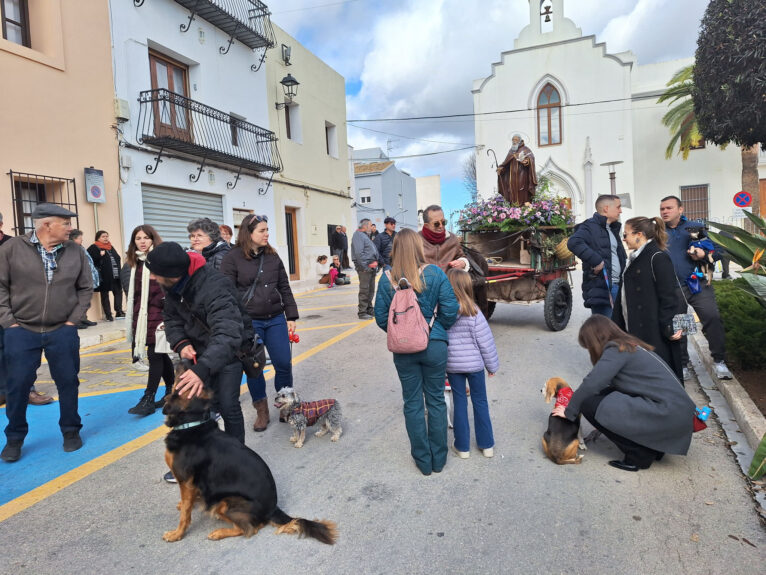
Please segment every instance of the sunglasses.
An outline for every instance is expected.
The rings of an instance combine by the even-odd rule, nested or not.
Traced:
[[[446,229],[447,222],[446,218],[445,220],[430,222],[433,227],[437,229],[441,227],[445,227]]]
[[[260,215],[252,214],[246,217],[250,218],[247,224],[249,232],[251,232],[254,230],[258,223],[264,222],[268,222],[268,219],[266,215]]]
[[[636,235],[642,232],[632,232],[628,233],[623,233],[622,236],[623,239],[627,239],[628,235]]]

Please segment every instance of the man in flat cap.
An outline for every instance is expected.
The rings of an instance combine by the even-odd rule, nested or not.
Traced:
[[[76,451],[83,445],[79,432],[82,426],[78,410],[79,337],[76,326],[89,306],[93,290],[91,271],[83,250],[69,239],[71,219],[77,215],[55,204],[41,203],[31,213],[35,229],[30,233],[13,238],[0,249],[0,324],[4,329],[5,362],[8,373],[6,414],[9,422],[5,429],[7,443],[0,456],[6,462],[16,462],[21,456],[21,449],[28,430],[26,411],[30,390],[34,383],[44,350],[59,396],[60,417],[59,424],[64,438],[63,447],[66,452]]]
[[[394,238],[396,234],[396,220],[392,217],[389,216],[384,219],[384,231],[374,238],[374,242],[379,254],[379,264],[384,271],[391,267],[390,256]]]

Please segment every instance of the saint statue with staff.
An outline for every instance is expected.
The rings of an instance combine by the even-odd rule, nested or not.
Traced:
[[[535,167],[535,158],[530,148],[525,145],[523,140],[519,134],[514,134],[512,138],[512,146],[503,162],[497,167],[498,181],[498,191],[509,203],[521,205],[532,200],[537,183],[537,177]]]

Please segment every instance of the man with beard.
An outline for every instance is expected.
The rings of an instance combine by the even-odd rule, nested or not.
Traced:
[[[537,182],[534,154],[525,144],[519,133],[512,136],[512,146],[505,159],[497,168],[498,180],[498,191],[509,203],[521,205],[530,201],[534,195]]]

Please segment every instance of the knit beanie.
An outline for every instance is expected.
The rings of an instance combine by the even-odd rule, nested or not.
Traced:
[[[145,265],[154,275],[169,278],[177,278],[186,275],[190,264],[190,259],[188,255],[178,243],[167,241],[158,245],[147,255]]]

